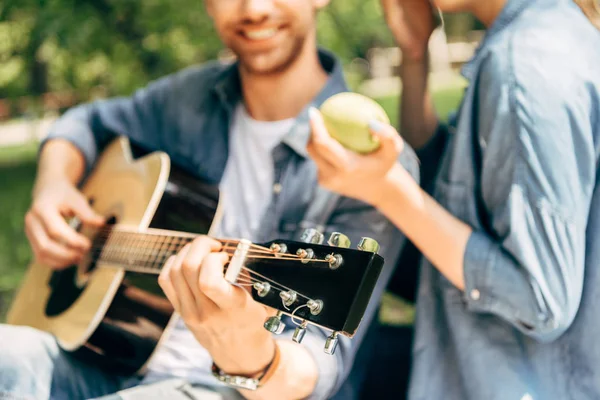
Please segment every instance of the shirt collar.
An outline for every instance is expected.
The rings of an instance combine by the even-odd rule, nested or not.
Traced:
[[[310,135],[308,108],[313,107],[318,108],[324,101],[333,95],[342,92],[349,91],[345,81],[341,63],[332,53],[322,49],[318,49],[318,54],[321,64],[329,76],[325,85],[320,92],[299,114],[294,125],[288,134],[284,137],[283,142],[298,154],[306,158],[309,157],[306,148]],[[227,68],[218,76],[214,89],[221,102],[231,111],[242,99],[241,85],[237,61]]]
[[[463,76],[471,82],[485,53],[485,50],[499,37],[501,32],[510,27],[511,25],[523,11],[540,3],[546,2],[552,2],[557,0],[508,0],[502,10],[500,14],[485,34],[472,59],[463,66],[462,71]]]

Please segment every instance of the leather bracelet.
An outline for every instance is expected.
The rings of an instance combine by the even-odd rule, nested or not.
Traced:
[[[263,385],[273,376],[279,365],[280,361],[280,351],[276,340],[275,342],[275,350],[273,358],[267,366],[254,377],[231,375],[224,372],[213,362],[212,369],[212,373],[215,378],[226,385],[239,389],[256,390]]]

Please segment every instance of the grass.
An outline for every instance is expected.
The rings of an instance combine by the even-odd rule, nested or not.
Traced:
[[[23,228],[23,218],[30,204],[30,195],[36,168],[36,159],[37,143],[32,143],[21,146],[0,148],[0,321],[3,321],[12,296],[22,277],[30,260],[30,249]],[[414,309],[392,295],[387,294],[384,299],[381,317],[386,323],[395,324],[411,323],[413,319]],[[440,116],[445,119],[446,115],[456,108],[462,95],[462,90],[451,89],[439,91],[434,94],[434,102]],[[389,115],[395,127],[398,120],[398,98],[396,96],[378,99]]]

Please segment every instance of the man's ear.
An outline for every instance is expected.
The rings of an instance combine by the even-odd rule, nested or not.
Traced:
[[[330,2],[330,0],[313,0],[314,7],[318,10],[323,8],[329,4]]]

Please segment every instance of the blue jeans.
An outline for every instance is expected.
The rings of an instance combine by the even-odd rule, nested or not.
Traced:
[[[18,327],[0,324],[0,400],[81,400],[85,399],[110,400],[156,400],[160,399],[179,400],[201,399],[206,400],[236,400],[242,398],[236,390],[220,387],[209,388],[191,385],[180,379],[166,379],[162,381],[146,384],[139,377],[120,375],[78,359],[61,349],[52,335],[27,327]]]
[[[23,400],[33,400],[54,399],[58,400],[77,399],[87,399],[97,397],[116,392],[126,387],[130,377],[114,374],[93,365],[85,363],[75,358],[68,353],[60,349],[54,337],[47,333],[26,327],[18,327],[6,325],[0,325],[0,399]]]

